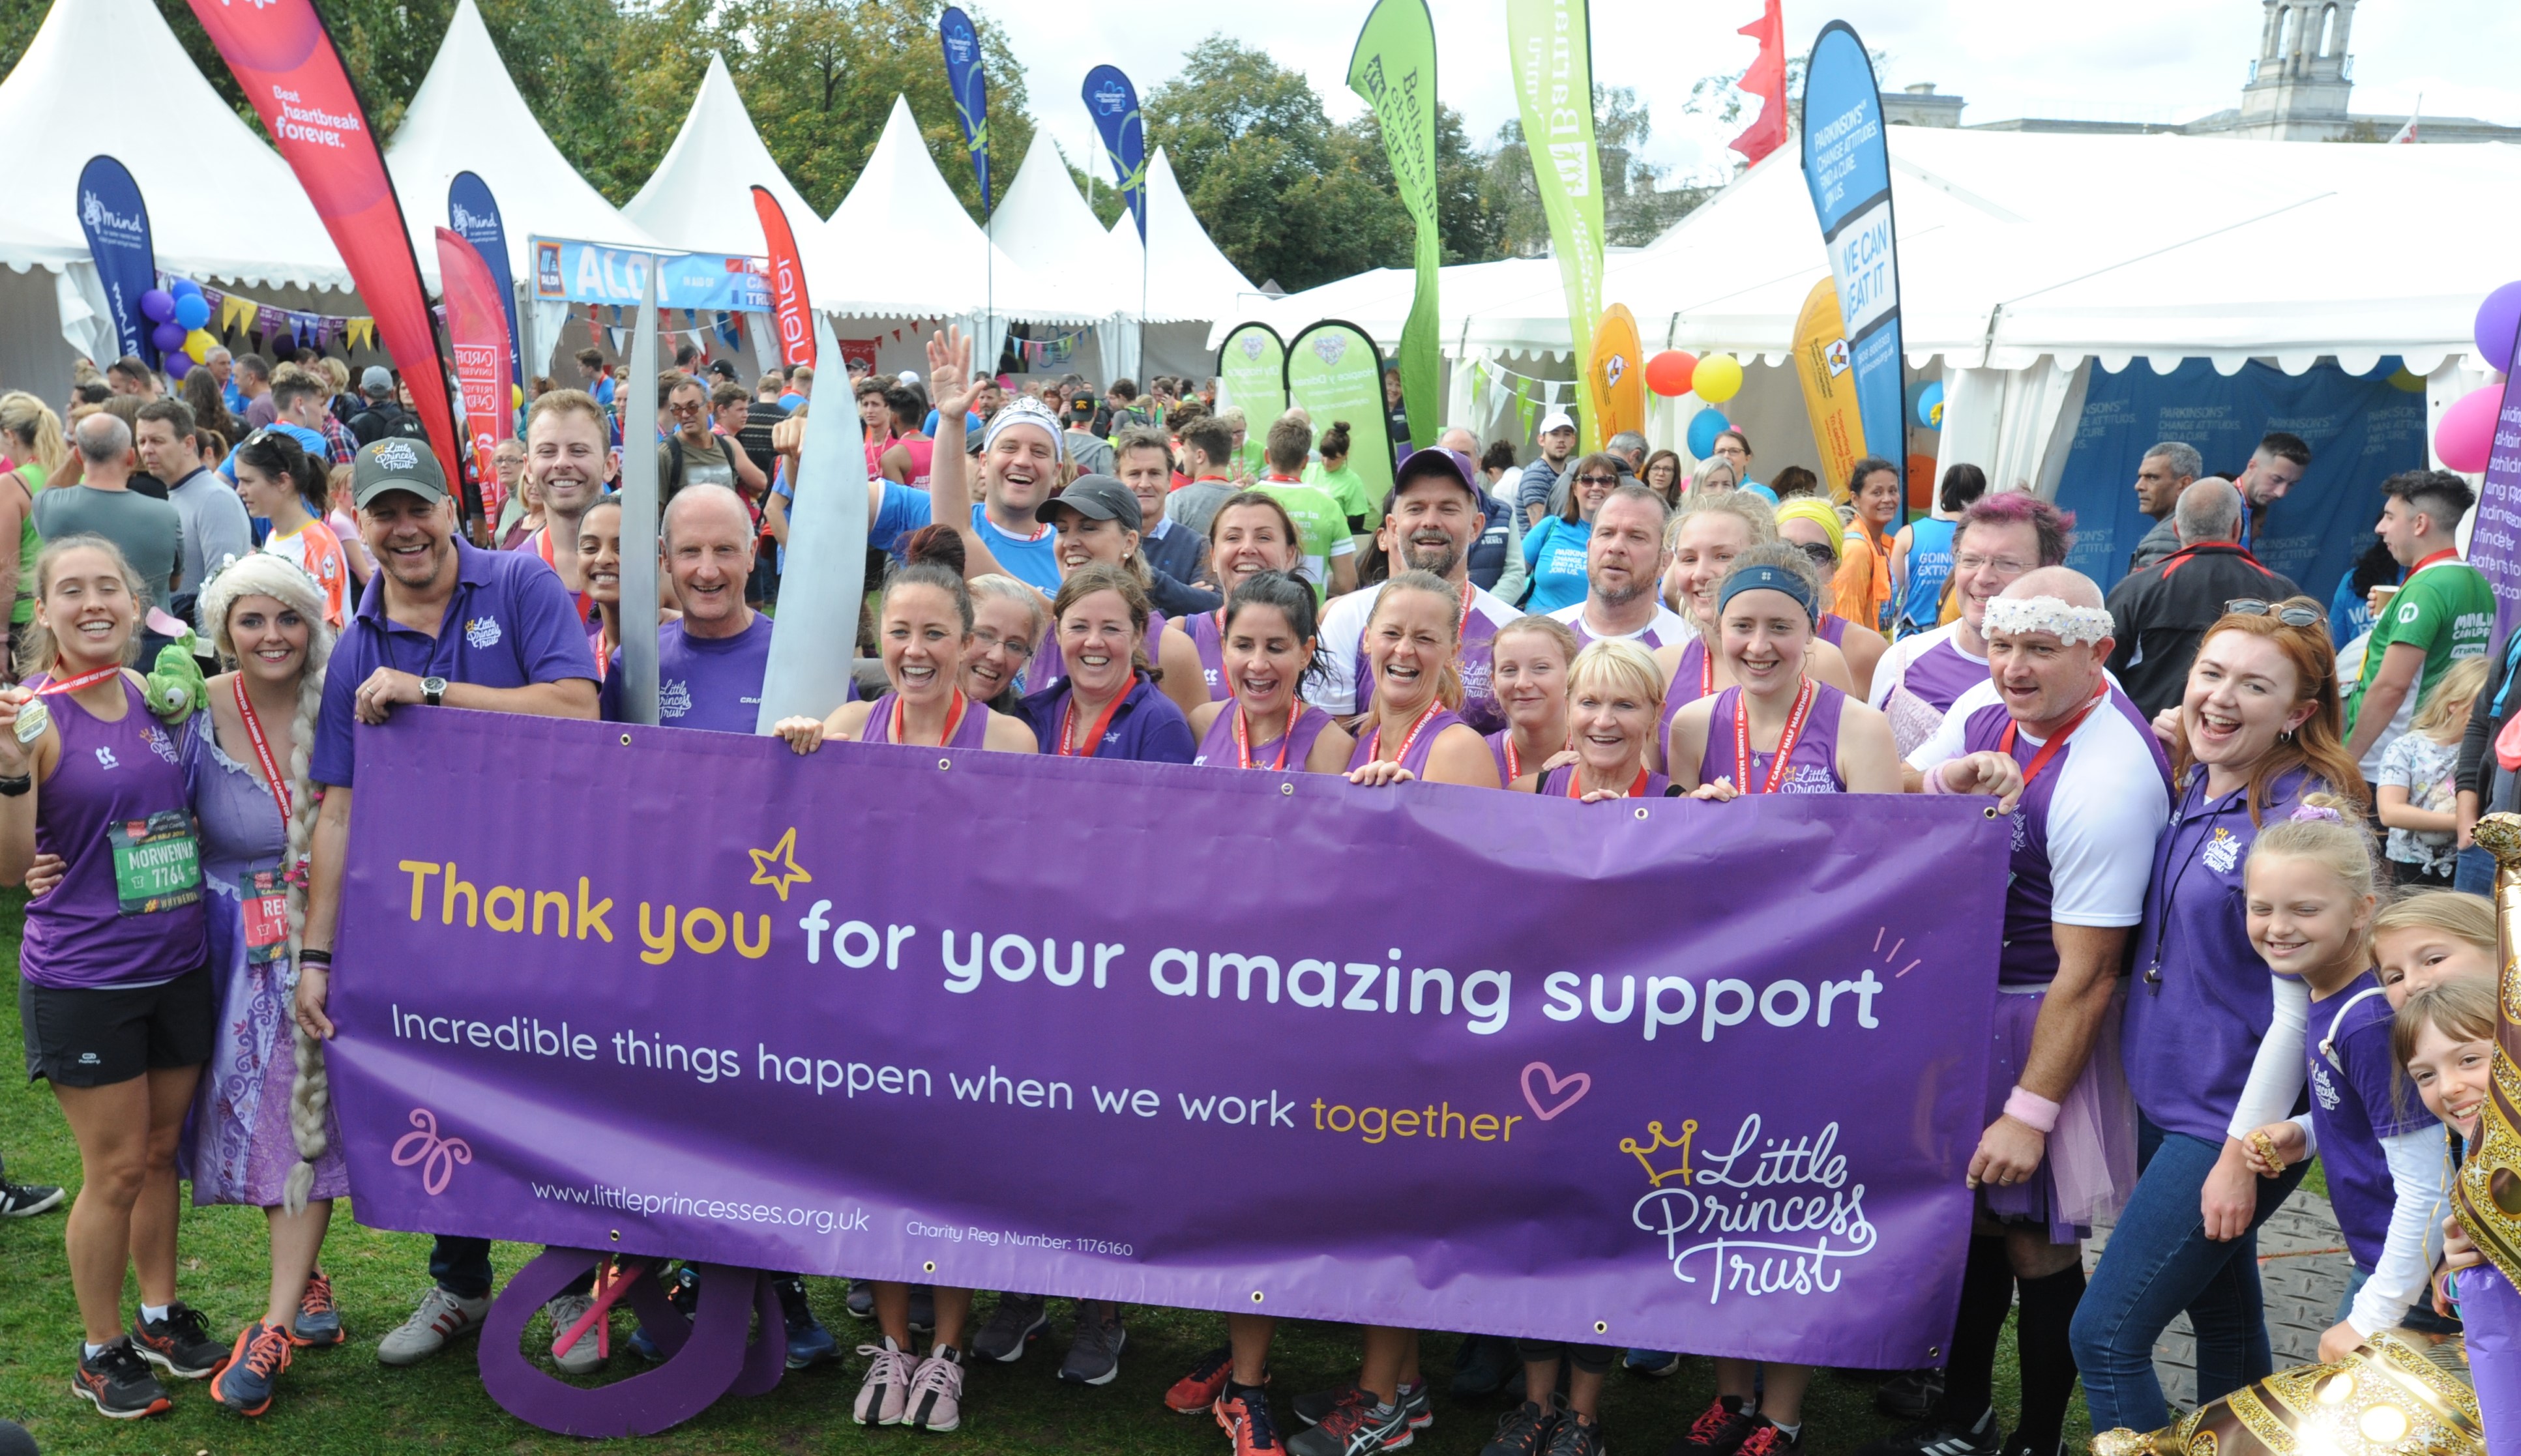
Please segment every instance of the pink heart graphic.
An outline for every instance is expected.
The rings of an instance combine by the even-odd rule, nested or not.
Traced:
[[[1524,1097],[1536,1115],[1542,1120],[1551,1120],[1577,1103],[1589,1091],[1591,1079],[1588,1073],[1577,1072],[1562,1078],[1545,1063],[1536,1061],[1525,1068],[1521,1075],[1521,1085]],[[1558,1097],[1563,1089],[1574,1089],[1552,1105],[1545,1108],[1534,1090],[1534,1075],[1536,1071],[1546,1081],[1548,1096]]]

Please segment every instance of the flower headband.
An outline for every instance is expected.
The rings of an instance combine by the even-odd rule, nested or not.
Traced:
[[[2065,645],[2115,638],[2116,628],[2112,614],[2104,609],[2072,606],[2052,595],[2017,599],[2000,597],[1987,603],[1984,626],[1987,631],[2012,634],[2050,633]]]

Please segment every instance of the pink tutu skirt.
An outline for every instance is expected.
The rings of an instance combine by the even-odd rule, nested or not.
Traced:
[[[2124,982],[2114,993],[2085,1069],[2063,1102],[2056,1126],[2047,1138],[2046,1157],[2038,1172],[2023,1185],[1981,1187],[1981,1197],[1990,1214],[2006,1221],[2045,1224],[2051,1243],[2064,1244],[2086,1238],[2094,1221],[2112,1217],[2124,1206],[2136,1181],[2135,1109],[2120,1062],[2120,1029],[2126,990]],[[2028,1060],[2043,993],[2007,990],[1995,996],[1986,1110],[1988,1123],[1997,1119]]]

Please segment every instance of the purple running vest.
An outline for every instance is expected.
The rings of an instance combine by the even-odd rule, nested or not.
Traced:
[[[967,700],[966,710],[950,739],[942,747],[979,750],[985,748],[989,715],[984,705],[976,700]],[[889,691],[875,701],[863,730],[863,741],[873,743],[891,743],[892,716],[898,696]]]
[[[1681,707],[1702,696],[1702,683],[1707,655],[1703,639],[1693,636],[1684,646],[1673,678],[1668,686],[1659,732],[1668,748],[1672,721]]]
[[[1292,738],[1286,749],[1286,771],[1302,771],[1322,731],[1332,722],[1329,713],[1306,705],[1293,725],[1292,733],[1252,746],[1253,768],[1270,768],[1277,763],[1282,739]],[[1194,766],[1242,767],[1234,737],[1238,709],[1230,706],[1218,713],[1202,740],[1192,761]]]
[[[1835,614],[1823,613],[1817,621],[1817,636],[1832,645],[1843,647],[1845,634],[1849,624],[1849,620]]]
[[[1836,738],[1846,694],[1829,684],[1813,681],[1815,691],[1806,723],[1791,751],[1778,794],[1818,794],[1846,792],[1835,762]],[[1739,686],[1723,689],[1714,705],[1699,772],[1700,784],[1736,777],[1734,722],[1741,709]],[[1735,783],[1736,789],[1745,794],[1757,793],[1768,774],[1775,755],[1752,751],[1750,783]]]
[[[1233,696],[1225,680],[1220,630],[1215,614],[1203,612],[1178,619],[1198,654],[1211,702],[1223,701]]]
[[[1493,637],[1497,627],[1474,605],[1463,627],[1456,664],[1463,689],[1463,704],[1459,717],[1484,735],[1506,726],[1503,710],[1493,697],[1491,682]],[[1360,632],[1356,649],[1353,704],[1357,714],[1370,714],[1375,696],[1374,676],[1366,649],[1364,634]]]
[[[168,811],[190,815],[178,735],[152,716],[140,692],[124,677],[125,714],[118,722],[102,722],[66,693],[43,700],[60,731],[62,753],[55,774],[39,788],[36,851],[61,856],[68,866],[61,884],[26,907],[20,968],[24,980],[45,987],[87,988],[169,980],[203,966],[207,958],[206,923],[198,881],[192,902],[147,913],[121,914],[110,832]],[[39,686],[50,679],[39,676],[26,685]]]
[[[1434,743],[1447,727],[1465,721],[1451,710],[1441,709],[1419,729],[1419,733],[1397,762],[1415,777],[1425,777],[1427,761]],[[1352,772],[1375,760],[1379,748],[1374,727],[1364,727],[1358,735],[1348,767]]]

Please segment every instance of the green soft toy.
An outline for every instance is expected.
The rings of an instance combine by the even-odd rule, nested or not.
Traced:
[[[144,677],[144,697],[152,713],[170,727],[182,724],[206,703],[206,682],[195,655],[195,635],[189,628],[161,649],[153,667]]]

